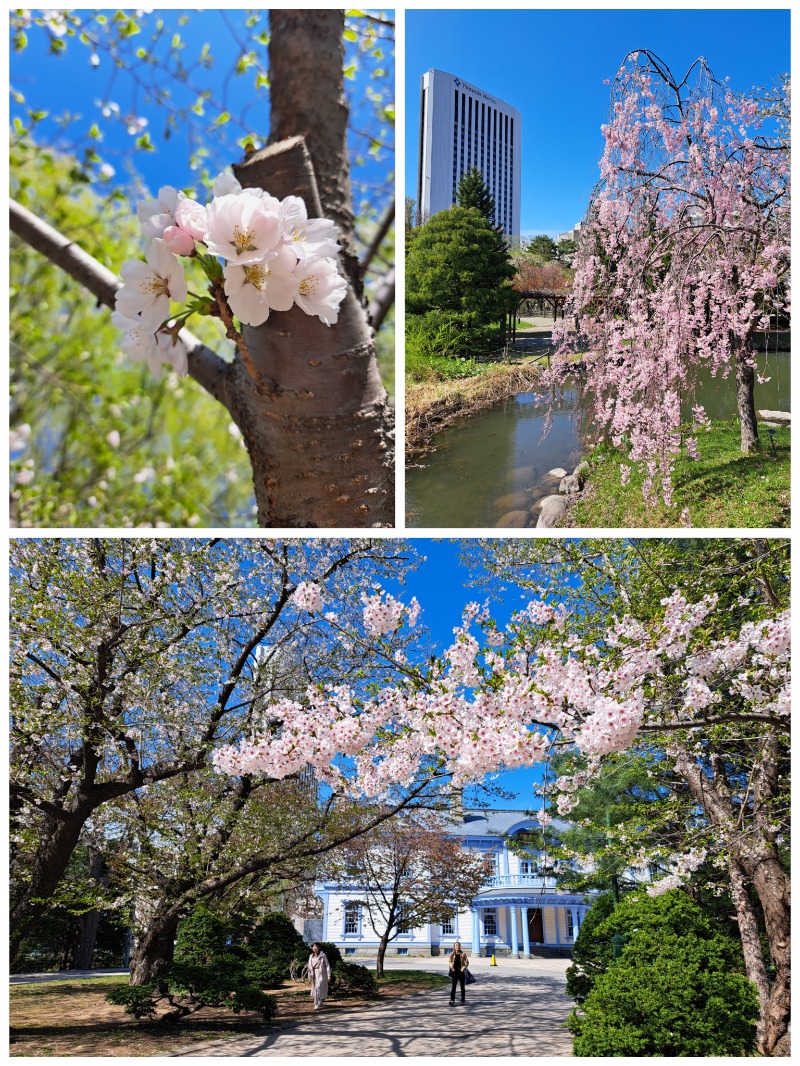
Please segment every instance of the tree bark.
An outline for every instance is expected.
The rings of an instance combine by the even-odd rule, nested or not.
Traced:
[[[715,780],[706,776],[688,752],[676,757],[676,770],[689,786],[693,795],[713,824],[724,830],[728,838],[731,859],[737,863],[743,877],[738,887],[753,884],[764,915],[770,958],[775,971],[760,1020],[761,1054],[772,1056],[787,1043],[790,1017],[790,904],[789,879],[779,860],[768,824],[760,824],[763,816],[757,816],[747,829],[739,827],[736,810]],[[755,802],[766,807],[771,779],[776,775],[776,737],[767,737],[753,770]],[[754,943],[747,913],[744,929],[740,929],[743,944],[754,950]],[[741,913],[737,904],[737,919]]]
[[[78,923],[71,951],[71,967],[77,969],[92,969],[96,941],[101,919],[101,912],[95,909],[78,916]],[[109,882],[108,873],[102,853],[93,849],[90,854],[89,877],[99,885],[107,886]]]
[[[373,341],[364,310],[350,288],[341,307],[336,325],[330,327],[296,307],[271,317],[262,327],[244,327],[245,340],[260,380],[255,382],[241,370],[231,378],[228,392],[230,413],[241,429],[250,455],[260,524],[281,527],[332,527],[392,525],[394,520],[393,418],[391,406],[379,379]],[[292,194],[304,197],[311,217],[322,212],[309,153],[302,138],[296,137],[256,153],[233,170],[244,187],[262,187],[279,198]]]
[[[739,350],[736,355],[736,390],[738,414],[741,433],[741,450],[743,454],[747,455],[760,449],[757,423],[754,402],[754,389],[755,375],[753,367],[748,364],[748,356],[745,351]]]
[[[376,957],[376,975],[379,980],[384,977],[384,968],[385,956],[389,941],[388,929],[382,935],[379,944]]]
[[[70,812],[62,821],[51,817],[44,841],[37,850],[32,867],[30,881],[25,892],[12,909],[10,919],[10,958],[14,958],[27,934],[33,929],[47,908],[47,899],[53,895],[67,867],[70,858],[77,844],[86,818],[90,812]]]
[[[173,961],[176,937],[179,921],[179,916],[173,907],[164,912],[157,913],[151,920],[146,931],[136,944],[130,963],[131,978],[129,983],[133,986],[139,986],[161,978],[166,974]]]
[[[728,871],[731,893],[736,911],[736,918],[740,934],[747,977],[751,980],[758,990],[760,1006],[760,1015],[757,1027],[757,1045],[763,1049],[770,994],[770,984],[761,945],[759,925],[748,891],[744,873],[737,860],[731,857],[728,866]]]

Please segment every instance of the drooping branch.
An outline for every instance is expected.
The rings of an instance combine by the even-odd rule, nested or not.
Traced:
[[[73,241],[14,200],[10,199],[10,230],[55,265],[59,267],[90,291],[97,299],[99,304],[114,308],[116,290],[121,286],[121,280],[116,275]],[[185,328],[180,331],[180,338],[186,347],[190,375],[214,398],[226,406],[226,362]]]

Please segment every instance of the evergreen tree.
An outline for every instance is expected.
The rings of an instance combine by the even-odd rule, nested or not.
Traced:
[[[525,248],[525,252],[547,262],[558,259],[558,248],[554,240],[546,234],[540,234],[530,239]]]
[[[459,207],[466,208],[476,208],[489,221],[494,225],[495,221],[495,202],[485,181],[478,167],[472,167],[464,173],[460,179],[456,195],[456,202]]]
[[[514,273],[505,241],[478,209],[455,206],[436,214],[420,230],[407,261],[406,297],[408,311],[413,314],[446,313],[458,327],[465,329],[497,322],[508,307],[509,283]]]

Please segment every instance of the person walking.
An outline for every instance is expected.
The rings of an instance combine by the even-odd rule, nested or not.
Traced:
[[[456,941],[452,952],[449,958],[449,969],[451,980],[451,988],[449,1004],[454,1007],[456,986],[460,984],[461,1004],[465,1003],[466,972],[469,965],[469,960],[466,954],[462,951],[460,942]]]
[[[311,997],[313,1001],[315,1011],[320,1010],[328,994],[329,983],[331,976],[331,968],[327,957],[318,944],[314,942],[308,964],[308,969],[311,982]]]

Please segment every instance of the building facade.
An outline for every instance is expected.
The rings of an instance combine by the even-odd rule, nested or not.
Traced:
[[[495,955],[569,954],[593,896],[559,891],[553,878],[542,873],[541,827],[536,818],[521,810],[464,810],[452,817],[445,830],[460,838],[464,847],[479,852],[485,858],[486,882],[471,902],[449,922],[405,929],[390,943],[387,955],[430,955],[449,954],[456,939],[472,954]],[[317,885],[316,892],[323,902],[324,912],[319,939],[335,943],[344,955],[375,955],[380,935],[372,928],[368,915],[357,901],[366,894],[358,884],[325,883]]]
[[[519,242],[520,225],[521,153],[521,116],[515,108],[455,76],[432,68],[421,76],[418,190],[417,203],[422,216],[426,218],[454,204],[459,181],[465,172],[476,166],[495,200],[495,222],[515,244]]]

